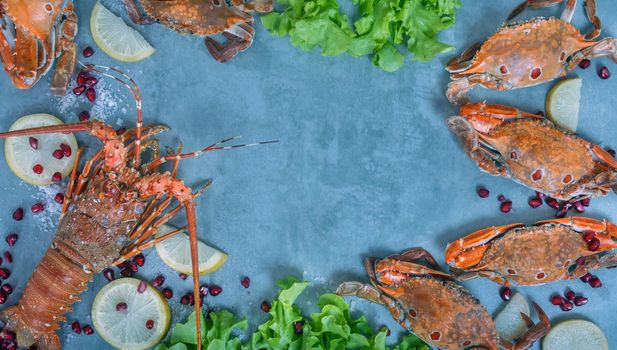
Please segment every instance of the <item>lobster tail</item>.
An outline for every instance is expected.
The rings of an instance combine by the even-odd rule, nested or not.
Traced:
[[[75,263],[58,249],[52,247],[46,253],[30,278],[19,304],[5,309],[0,313],[0,317],[6,324],[6,328],[14,331],[17,336],[17,342],[19,346],[29,346],[36,343],[38,348],[44,350],[52,350],[61,349],[60,341],[56,333],[60,323],[66,320],[63,315],[72,309],[71,305],[79,300],[77,296],[87,289],[87,283],[92,275],[85,273],[82,267]]]

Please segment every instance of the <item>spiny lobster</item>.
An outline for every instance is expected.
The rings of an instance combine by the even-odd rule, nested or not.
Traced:
[[[182,231],[176,230],[154,239],[156,229],[184,209],[187,217],[192,263],[195,309],[200,310],[199,277],[197,253],[197,232],[194,200],[204,189],[194,192],[176,176],[180,160],[209,152],[276,142],[272,141],[230,146],[221,145],[236,138],[226,139],[195,152],[181,153],[181,148],[174,154],[160,156],[158,140],[150,138],[168,128],[160,125],[142,127],[141,96],[134,80],[115,68],[87,65],[83,70],[96,72],[115,79],[129,88],[136,102],[137,110],[137,122],[135,128],[119,134],[109,125],[97,120],[77,123],[34,128],[0,133],[1,138],[61,132],[87,132],[103,142],[103,147],[90,159],[86,161],[81,174],[77,175],[78,162],[84,148],[78,150],[67,187],[58,229],[50,247],[30,278],[19,304],[2,311],[1,316],[9,329],[16,331],[18,344],[25,347],[37,342],[42,349],[61,349],[60,341],[55,332],[65,319],[63,315],[71,310],[71,305],[78,300],[78,295],[85,291],[94,274],[112,265],[116,265],[150,247]],[[141,152],[148,148],[153,151],[153,161],[142,165]],[[172,170],[160,173],[156,171],[159,166],[168,161],[173,161]],[[200,317],[196,320],[198,348],[201,349]],[[174,198],[180,203],[165,213]]]

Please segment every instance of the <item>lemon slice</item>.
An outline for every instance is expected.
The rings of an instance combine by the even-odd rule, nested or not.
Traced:
[[[160,258],[173,269],[177,271],[188,275],[192,275],[192,271],[189,236],[186,232],[182,232],[157,244],[156,245],[156,250]],[[198,245],[199,271],[200,275],[213,272],[219,269],[226,261],[228,257],[225,253],[207,245],[199,240]],[[158,237],[177,229],[169,225],[162,225],[154,236]]]
[[[515,339],[519,339],[528,329],[521,316],[521,312],[529,316],[530,314],[530,307],[525,297],[519,293],[515,293],[512,297],[510,301],[509,300],[501,312],[500,311],[494,319],[495,326],[500,337],[512,343]]]
[[[10,137],[5,140],[5,158],[9,167],[13,172],[17,176],[28,183],[41,186],[51,184],[53,173],[60,172],[63,178],[69,174],[73,165],[77,148],[77,142],[73,134],[56,133],[46,134],[32,135],[36,140],[36,150],[31,145],[29,136]],[[16,120],[10,128],[9,131],[19,130],[29,128],[63,124],[61,120],[51,115],[42,113],[24,116]],[[71,148],[71,153],[69,157],[64,156],[60,159],[55,158],[52,154],[59,149],[61,144],[66,144]],[[40,165],[43,171],[38,175],[34,169],[35,165]]]
[[[560,323],[551,329],[549,333],[544,338],[542,342],[542,350],[609,350],[607,338],[598,326],[591,322],[583,320],[568,320]]]
[[[551,120],[557,125],[575,132],[578,125],[580,101],[581,95],[582,79],[578,78],[573,78],[560,81],[551,88],[548,94],[546,102],[546,111],[549,118]]]
[[[113,58],[121,61],[132,62],[143,60],[153,54],[155,50],[143,37],[140,33],[130,27],[119,17],[115,15],[99,2],[97,2],[91,14],[90,25],[92,36],[97,45],[107,54]]]
[[[120,278],[104,286],[95,297],[92,308],[92,321],[99,335],[108,343],[118,349],[135,350],[148,349],[159,343],[166,334],[170,325],[171,315],[168,303],[158,290],[149,284],[142,294],[137,291],[139,284],[143,281],[133,278]],[[116,306],[120,303],[126,303],[126,309],[118,311]],[[152,327],[149,330],[147,324]]]

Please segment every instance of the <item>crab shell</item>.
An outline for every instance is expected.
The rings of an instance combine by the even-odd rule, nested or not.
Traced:
[[[496,350],[499,339],[491,316],[485,308],[464,288],[454,282],[431,275],[410,275],[392,284],[390,276],[377,273],[374,280],[377,288],[395,300],[401,316],[399,321],[404,327],[432,345],[444,350],[472,349],[476,348]],[[376,264],[396,264],[393,259],[384,259]]]
[[[253,18],[250,14],[242,11],[234,7],[227,6],[223,0],[140,0],[141,5],[148,16],[152,17],[162,24],[180,33],[203,36],[221,33],[227,29],[231,28],[238,24],[252,22]]]
[[[539,17],[525,22],[505,25],[496,33],[484,42],[466,68],[451,71],[453,80],[477,73],[487,73],[498,79],[503,86],[512,89],[530,86],[553,80],[566,74],[569,60],[579,51],[595,44],[596,42],[586,40],[579,30],[571,24],[560,19]]]
[[[7,14],[17,27],[22,28],[33,36],[42,41],[46,40],[51,34],[62,7],[65,1],[61,0],[31,1],[19,0],[0,0],[0,9],[4,8]]]

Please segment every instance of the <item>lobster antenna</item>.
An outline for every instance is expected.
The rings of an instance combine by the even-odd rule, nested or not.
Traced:
[[[146,170],[151,171],[162,164],[170,160],[183,159],[188,158],[195,157],[208,152],[242,148],[275,143],[280,142],[277,140],[263,141],[259,142],[226,146],[221,146],[224,144],[233,140],[241,139],[241,136],[234,136],[236,137],[231,137],[212,144],[200,150],[187,153],[170,154],[163,156],[157,160],[150,162],[147,166]]]
[[[83,67],[86,72],[93,71],[98,73],[104,76],[115,80],[128,88],[135,100],[137,112],[136,133],[135,148],[134,152],[133,167],[137,168],[140,164],[140,159],[141,153],[140,149],[142,136],[142,111],[141,94],[135,81],[127,74],[116,68],[99,65],[87,64],[77,61]],[[120,77],[109,73],[114,72],[120,75]]]

